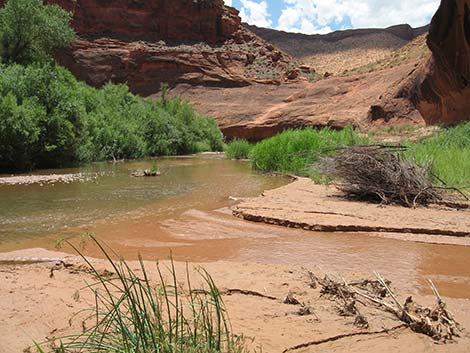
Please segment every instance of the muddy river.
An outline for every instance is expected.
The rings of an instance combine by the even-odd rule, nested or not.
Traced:
[[[135,258],[139,252],[146,259],[168,258],[170,251],[177,260],[204,262],[223,260],[242,262],[280,263],[338,272],[351,271],[366,273],[378,271],[412,292],[429,292],[425,281],[429,278],[435,281],[445,296],[470,299],[470,247],[419,243],[376,237],[365,234],[317,233],[247,222],[232,216],[229,207],[235,204],[237,198],[259,196],[263,191],[285,185],[288,179],[261,175],[252,171],[248,163],[227,160],[217,156],[201,156],[193,158],[183,158],[137,161],[114,164],[103,163],[72,169],[41,171],[35,174],[80,174],[80,179],[67,182],[39,182],[26,185],[0,185],[0,252],[39,247],[54,250],[58,239],[75,239],[78,243],[88,231],[95,235],[127,258]],[[135,178],[130,175],[136,169],[151,168],[157,163],[163,175],[155,178]],[[84,253],[99,257],[99,251],[85,242]]]

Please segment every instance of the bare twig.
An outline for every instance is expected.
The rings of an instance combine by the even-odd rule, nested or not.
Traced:
[[[222,291],[221,292],[222,295],[229,295],[238,294],[242,295],[259,297],[271,300],[279,300],[279,298],[278,298],[260,293],[255,291],[250,290],[238,289],[234,288],[236,289],[226,289]]]
[[[394,327],[388,329],[384,329],[376,331],[366,331],[343,334],[338,335],[318,340],[308,342],[304,343],[285,349],[283,353],[291,352],[302,348],[306,348],[312,346],[319,345],[330,342],[339,340],[345,338],[357,336],[374,335],[392,332],[406,327],[406,324],[401,324]]]
[[[408,207],[415,207],[419,205],[426,205],[443,199],[443,188],[433,185],[430,164],[422,166],[402,158],[399,152],[403,151],[402,147],[397,149],[381,146],[354,146],[343,150],[334,156],[325,158],[320,163],[320,168],[329,178],[342,180],[338,187],[348,198],[379,202],[386,204],[397,204]],[[452,188],[445,187],[446,191]]]

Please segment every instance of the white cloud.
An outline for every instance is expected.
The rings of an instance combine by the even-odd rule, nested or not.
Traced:
[[[324,7],[323,3],[327,4],[332,2],[325,0],[284,0],[284,7],[279,18],[277,29],[293,32],[298,32],[310,34],[315,33],[325,33],[331,31],[331,29],[328,25],[335,17],[335,6]]]
[[[348,0],[344,2],[345,12],[349,15],[352,24],[354,28],[373,27],[385,27],[398,24],[407,23],[414,27],[425,25],[429,22],[430,17],[434,14],[438,7],[440,2],[439,0],[407,0],[391,1],[369,0]]]
[[[234,1],[231,0],[224,0],[225,4],[228,6],[232,6],[232,2]]]
[[[268,9],[268,5],[266,0],[260,1],[260,2],[249,0],[241,0],[242,6],[240,10],[240,16],[244,22],[261,27],[271,27],[272,23]]]
[[[325,33],[331,31],[331,27],[338,27],[339,24],[349,18],[353,28],[385,27],[398,24],[407,23],[415,27],[427,24],[439,5],[440,0],[396,0],[392,1],[388,0],[283,0],[283,7],[278,22],[277,29],[294,32],[309,33]]]

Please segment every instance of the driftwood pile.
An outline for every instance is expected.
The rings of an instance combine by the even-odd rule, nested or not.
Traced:
[[[338,179],[342,182],[338,186],[339,190],[343,192],[347,198],[379,202],[385,204],[397,204],[408,207],[425,206],[443,199],[442,189],[434,185],[431,174],[430,166],[421,166],[402,158],[399,154],[405,149],[401,147],[367,146],[356,146],[342,150],[334,156],[325,158],[320,162],[320,169],[324,174],[333,179]]]
[[[316,277],[312,272],[308,272],[309,284],[312,288],[321,285],[320,294],[336,302],[339,315],[355,317],[354,325],[359,328],[368,328],[368,322],[366,317],[360,313],[356,304],[360,303],[366,307],[373,307],[379,310],[391,313],[399,320],[415,332],[425,334],[437,342],[444,343],[453,341],[455,337],[460,337],[461,329],[459,323],[455,321],[453,315],[447,310],[446,305],[433,283],[428,281],[437,299],[437,305],[433,308],[424,307],[413,301],[412,297],[408,297],[402,305],[397,296],[391,288],[391,282],[383,278],[380,274],[376,273],[377,280],[368,280],[349,282],[326,275],[323,279]]]
[[[132,176],[135,177],[153,177],[160,176],[161,174],[161,172],[157,170],[154,170],[146,169],[144,170],[139,170],[132,172]]]

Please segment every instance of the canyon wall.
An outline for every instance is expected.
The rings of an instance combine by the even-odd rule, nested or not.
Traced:
[[[233,8],[224,6],[224,0],[154,0],[150,1],[138,0],[47,0],[46,3],[54,3],[73,13],[73,26],[79,36],[88,39],[103,37],[122,40],[141,40],[153,42],[161,40],[172,42],[203,42],[214,44],[230,38],[240,27],[240,19],[238,15],[238,11]]]
[[[442,0],[439,8],[432,20],[427,38],[427,42],[430,52],[426,58],[415,64],[414,68],[407,74],[392,84],[371,107],[368,118],[373,122],[384,123],[398,123],[406,118],[411,116],[422,119],[427,125],[451,125],[470,119],[470,0]]]
[[[426,122],[430,124],[440,123],[445,124],[452,124],[465,120],[470,120],[470,0],[443,0],[439,9],[432,20],[427,42],[432,53],[432,57],[427,66],[427,73],[420,85],[420,93],[418,108]]]

